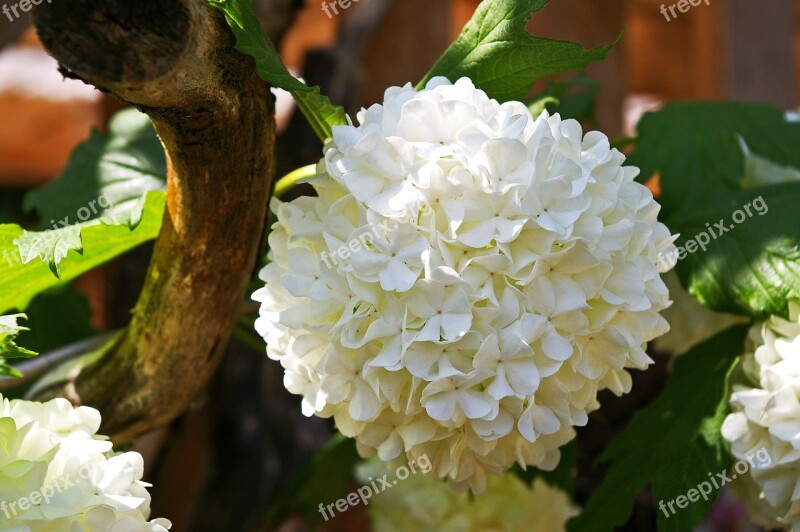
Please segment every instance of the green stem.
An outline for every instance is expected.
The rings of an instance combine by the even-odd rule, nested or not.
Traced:
[[[278,180],[276,184],[273,196],[280,199],[293,188],[297,185],[297,182],[303,179],[315,176],[317,173],[316,168],[316,164],[312,164],[295,170]]]

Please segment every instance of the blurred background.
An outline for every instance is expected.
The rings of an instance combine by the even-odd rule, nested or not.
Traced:
[[[612,43],[625,31],[606,61],[590,66],[584,74],[540,82],[534,92],[573,93],[571,114],[612,137],[634,135],[639,116],[670,101],[688,99],[732,99],[767,102],[790,111],[800,105],[800,0],[709,0],[673,17],[670,0],[554,0],[532,19],[529,30],[538,36],[576,41],[588,48]],[[166,429],[143,439],[138,445],[150,468],[146,478],[154,483],[154,515],[171,518],[175,530],[304,530],[311,526],[293,514],[291,496],[279,496],[334,432],[329,421],[301,417],[298,399],[284,391],[280,366],[267,360],[261,347],[244,337],[236,337],[206,397],[199,398],[195,409]],[[381,100],[386,87],[419,80],[457,34],[478,5],[479,0],[359,0],[337,15],[323,9],[320,0],[255,0],[266,30],[278,45],[288,67],[352,112]],[[103,131],[119,103],[79,81],[65,80],[39,43],[28,19],[0,18],[0,223],[33,223],[22,207],[24,193],[56,178],[76,145],[94,128]],[[36,300],[28,311],[32,329],[37,322],[49,323],[51,334],[22,344],[43,352],[96,333],[124,326],[138,294],[150,253],[146,247]],[[636,407],[658,394],[665,370],[663,364],[640,378],[631,395],[623,399],[604,398],[591,434],[580,434],[581,452],[593,456]],[[277,92],[279,115],[278,175],[318,160],[321,146],[285,93]],[[368,529],[366,517],[355,509],[326,524],[323,530]],[[587,494],[603,474],[578,463],[577,498]],[[645,501],[630,520],[629,530],[650,530],[654,517]],[[708,524],[708,530],[749,529],[744,525]],[[55,320],[44,310],[55,305],[62,309]]]

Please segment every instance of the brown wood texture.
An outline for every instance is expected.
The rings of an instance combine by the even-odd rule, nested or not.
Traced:
[[[744,0],[727,0],[724,6],[724,17],[722,21],[724,32],[724,81],[726,85],[726,95],[731,99],[768,102],[783,108],[791,108],[797,105],[796,93],[797,81],[794,60],[793,39],[795,31],[794,0],[771,0],[767,3],[756,3]]]
[[[363,66],[366,73],[360,99],[360,105],[366,106],[383,101],[386,88],[409,83],[416,84],[430,68],[450,43],[451,13],[451,2],[436,0],[399,0],[395,4],[375,35],[364,56]]]
[[[628,29],[623,39],[627,65],[628,90],[633,93],[642,93],[660,96],[666,99],[719,98],[725,93],[722,81],[722,65],[719,60],[722,53],[722,5],[718,2],[713,2],[708,6],[702,4],[668,22],[659,10],[661,2],[650,0],[636,0],[630,4],[628,15]],[[672,4],[666,1],[666,7]]]
[[[72,400],[99,408],[104,417],[102,431],[120,443],[170,421],[185,411],[204,389],[223,354],[254,267],[265,224],[274,165],[274,109],[269,87],[256,76],[252,58],[239,54],[222,15],[199,0],[173,0],[136,2],[82,0],[36,8],[35,22],[44,45],[58,59],[67,75],[85,80],[149,114],[166,149],[168,161],[167,209],[143,291],[125,333],[100,361],[84,370],[74,381],[50,390],[43,396],[70,393]]]
[[[608,0],[601,3],[587,2],[583,0],[561,0],[549,4],[532,18],[528,28],[530,32],[539,37],[579,42],[585,48],[593,48],[599,46],[607,46],[616,41],[624,27],[627,4],[626,0]],[[588,76],[601,84],[596,109],[596,127],[609,135],[619,135],[622,131],[622,109],[626,93],[625,70],[626,57],[622,46],[618,45],[610,51],[605,61],[590,64],[587,70]],[[544,87],[540,84],[537,89]]]

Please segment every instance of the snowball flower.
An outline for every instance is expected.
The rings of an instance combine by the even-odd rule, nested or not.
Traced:
[[[566,530],[566,522],[580,512],[566,493],[538,478],[530,486],[512,473],[489,477],[485,493],[474,496],[453,491],[448,485],[420,473],[407,478],[373,496],[369,501],[367,509],[372,522],[372,529],[377,532],[406,532],[411,530],[423,532],[483,532],[488,530],[511,532],[557,532]],[[370,478],[380,478],[387,471],[381,463],[368,462],[358,467],[358,478],[367,486]]]
[[[147,522],[150,511],[150,496],[141,480],[143,473],[143,461],[140,454],[133,452],[118,454],[112,453],[112,444],[104,437],[96,435],[101,419],[98,411],[87,407],[74,407],[64,398],[43,403],[4,399],[0,394],[0,530],[19,532],[39,532],[62,530],[93,532],[164,532],[171,527],[170,522],[161,518]]]
[[[304,414],[335,418],[339,431],[356,438],[360,453],[389,461],[431,457],[435,476],[480,492],[486,484],[486,472],[499,474],[516,463],[552,469],[559,462],[559,447],[574,437],[574,427],[585,424],[602,388],[620,395],[631,390],[630,368],[645,369],[651,362],[644,345],[669,329],[659,312],[669,305],[668,292],[659,274],[658,256],[674,251],[672,234],[657,219],[659,208],[647,188],[633,181],[639,170],[622,166],[624,158],[600,132],[583,133],[578,122],[544,114],[535,119],[521,102],[497,103],[465,78],[454,83],[436,77],[420,92],[409,85],[387,89],[384,102],[358,114],[359,125],[335,126],[313,185],[318,195],[271,206],[278,219],[270,235],[270,263],[260,274],[267,285],[253,295],[263,305],[255,327],[267,342],[267,355],[283,364],[287,390],[301,396]]]
[[[751,513],[769,527],[787,527],[800,532],[800,399],[800,302],[792,302],[790,306],[790,321],[773,316],[764,324],[753,328],[749,337],[756,349],[742,358],[746,375],[752,380],[748,384],[735,386],[730,401],[734,411],[726,418],[722,427],[722,435],[730,442],[732,453],[739,459],[745,459],[764,448],[770,459],[753,462],[742,491]]]

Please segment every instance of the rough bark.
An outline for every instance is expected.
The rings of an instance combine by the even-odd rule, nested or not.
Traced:
[[[167,152],[168,168],[167,210],[142,293],[126,332],[100,361],[84,369],[75,380],[46,391],[45,395],[66,395],[76,402],[97,407],[103,415],[103,431],[120,443],[170,421],[185,411],[204,389],[225,349],[254,266],[263,232],[274,169],[274,107],[268,86],[256,76],[252,59],[235,51],[233,37],[220,14],[199,0],[74,0],[39,6],[33,16],[43,44],[60,63],[65,74],[86,81],[149,114]]]

